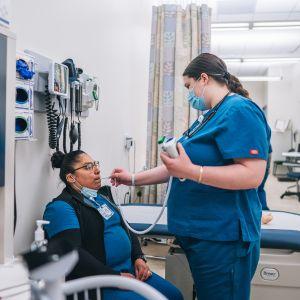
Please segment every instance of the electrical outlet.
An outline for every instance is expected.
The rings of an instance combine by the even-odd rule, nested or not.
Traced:
[[[128,152],[130,150],[133,145],[134,142],[133,137],[127,136],[126,134],[125,139],[125,148]]]

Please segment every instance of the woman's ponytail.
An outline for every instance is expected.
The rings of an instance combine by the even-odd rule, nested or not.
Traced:
[[[227,85],[229,90],[234,93],[238,94],[244,97],[249,98],[249,93],[243,86],[238,78],[231,74],[230,73],[227,80],[228,84]]]

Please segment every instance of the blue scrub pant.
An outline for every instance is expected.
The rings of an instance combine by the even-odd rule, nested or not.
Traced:
[[[250,285],[258,263],[260,251],[260,241],[251,243],[239,241],[228,242],[212,241],[207,241],[194,238],[184,237],[177,237],[179,244],[184,251],[187,257],[195,284],[198,300],[246,300],[250,299]]]
[[[173,285],[158,275],[154,273],[153,273],[151,277],[148,278],[145,282],[163,294],[167,299],[174,300],[183,300],[183,297],[180,291]],[[103,299],[106,300],[144,300],[145,298],[131,291],[120,290],[116,289],[103,289]]]

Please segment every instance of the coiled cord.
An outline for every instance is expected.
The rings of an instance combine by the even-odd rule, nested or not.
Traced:
[[[59,138],[57,132],[56,133],[56,152],[59,152]],[[55,128],[58,128],[60,121],[58,116],[57,118],[57,127]]]
[[[50,94],[48,88],[48,86],[46,86],[45,93],[45,102],[47,118],[47,121],[49,133],[49,141],[48,139],[49,147],[52,149],[56,149],[57,143],[57,119],[58,117],[56,113],[58,111],[54,109],[54,103],[52,103],[51,95]]]
[[[78,125],[78,150],[81,150],[81,123],[79,120]]]

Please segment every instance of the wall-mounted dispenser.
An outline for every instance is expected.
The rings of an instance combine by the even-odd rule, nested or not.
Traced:
[[[21,110],[17,109],[16,111],[15,118],[15,139],[18,140],[29,140],[33,138],[33,124],[34,126],[33,119],[33,112],[28,110]]]
[[[34,112],[33,113],[34,105],[34,88],[35,60],[32,55],[22,52],[17,52],[16,59],[16,78],[15,101],[15,140],[33,140],[33,136]]]
[[[26,82],[17,80],[16,85],[16,103],[15,101],[16,108],[27,109],[33,109],[33,84],[30,82]]]
[[[97,78],[93,76],[89,76],[88,74],[80,74],[79,79],[82,83],[83,89],[83,93],[82,106],[84,110],[87,110],[93,107],[94,105],[97,111],[99,107],[100,94],[99,83]]]
[[[33,77],[35,73],[35,62],[34,57],[26,53],[22,52],[17,52],[16,59],[16,77],[21,80],[29,81],[33,81]]]

